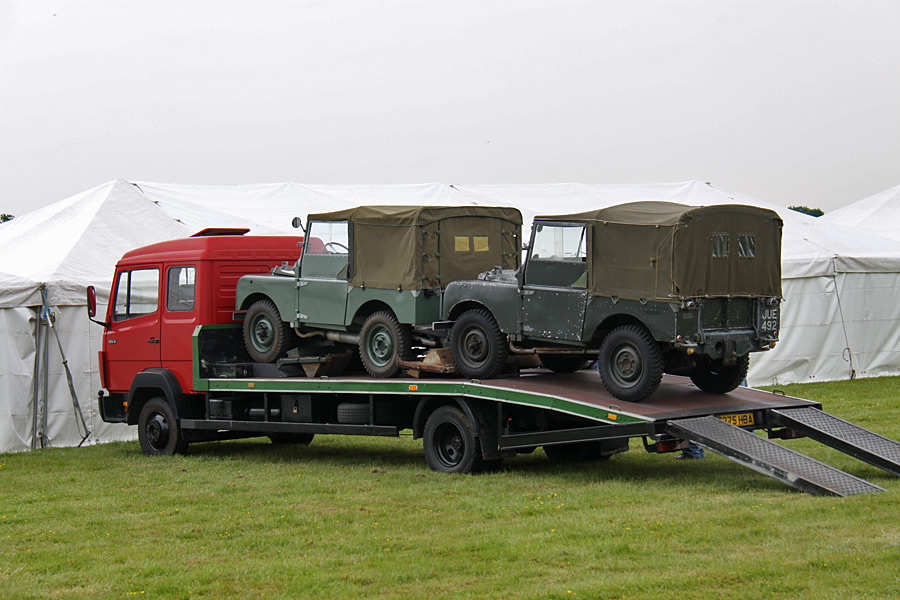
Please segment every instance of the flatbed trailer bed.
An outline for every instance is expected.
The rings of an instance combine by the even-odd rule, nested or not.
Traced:
[[[539,446],[553,459],[601,459],[628,450],[630,438],[640,438],[648,452],[673,452],[692,442],[793,487],[814,494],[841,496],[882,491],[880,487],[798,453],[770,439],[809,437],[900,476],[900,444],[826,413],[818,402],[742,387],[724,395],[702,392],[687,378],[666,375],[654,396],[640,403],[620,401],[606,392],[597,373],[588,369],[565,375],[540,369],[521,370],[518,374],[487,380],[448,378],[402,378],[378,379],[366,376],[304,377],[302,370],[252,362],[235,350],[236,328],[227,326],[202,326],[194,332],[194,378],[191,392],[168,391],[165,373],[144,372],[124,401],[130,413],[120,419],[138,425],[143,448],[151,453],[170,453],[188,442],[268,435],[273,441],[309,443],[316,434],[399,436],[401,431],[411,429],[414,437],[424,439],[426,460],[433,469],[448,472],[473,472]],[[163,392],[173,413],[158,407],[153,415],[144,415],[146,406]]]

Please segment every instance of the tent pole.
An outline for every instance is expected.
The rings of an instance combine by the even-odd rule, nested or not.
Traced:
[[[46,326],[42,326],[42,354],[41,377],[41,390],[42,394],[41,403],[41,417],[39,433],[41,448],[45,447],[48,441],[47,433],[49,396],[49,332]],[[41,286],[42,299],[41,320],[43,320],[43,315],[50,311],[47,302],[46,289],[44,283]]]
[[[32,430],[31,449],[34,450],[38,448],[40,434],[38,428],[40,420],[39,414],[40,410],[40,402],[41,362],[42,349],[41,338],[43,325],[43,321],[40,317],[40,309],[37,316],[34,333],[35,339],[35,348],[34,371],[32,389],[33,387],[32,410]]]

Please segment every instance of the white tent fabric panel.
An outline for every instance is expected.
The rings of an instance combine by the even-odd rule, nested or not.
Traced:
[[[834,279],[829,277],[812,277],[783,281],[783,291],[786,299],[782,306],[782,318],[778,344],[774,350],[752,354],[748,382],[750,386],[776,385],[792,383],[848,379],[850,375],[849,363],[845,358],[847,343],[841,325],[840,311],[836,299],[836,287]]]
[[[842,273],[836,276],[843,324],[846,329],[855,377],[873,377],[891,375],[900,375],[900,303],[897,298],[900,287],[900,273]]]
[[[0,356],[2,360],[0,371],[0,451],[24,450],[30,448],[32,436],[32,387],[34,375],[35,348],[34,337],[35,333],[36,313],[28,308],[2,308],[0,312]]]

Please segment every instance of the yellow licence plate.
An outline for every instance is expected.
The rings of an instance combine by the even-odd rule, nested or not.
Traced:
[[[755,425],[755,413],[745,413],[720,415],[719,418],[735,426],[742,427]]]

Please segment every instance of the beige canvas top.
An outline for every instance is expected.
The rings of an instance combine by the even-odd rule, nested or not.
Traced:
[[[629,299],[682,299],[692,297],[732,296],[738,297],[781,296],[781,243],[782,221],[775,211],[747,205],[719,205],[696,207],[667,202],[635,202],[577,214],[536,217],[535,221],[584,222],[588,228],[588,253],[591,258],[588,286],[594,296],[616,296]]]
[[[351,286],[389,289],[441,289],[454,280],[475,279],[479,273],[497,266],[514,270],[520,263],[522,215],[516,208],[472,206],[361,206],[355,208],[329,213],[308,215],[310,221],[349,221],[351,237]]]

